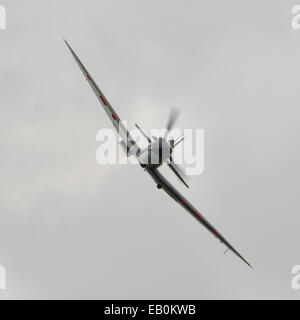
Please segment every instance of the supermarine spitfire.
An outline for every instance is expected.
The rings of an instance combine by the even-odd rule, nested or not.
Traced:
[[[122,139],[121,146],[127,155],[136,157],[140,165],[152,178],[159,189],[162,189],[172,198],[191,214],[195,218],[222,243],[230,250],[246,263],[249,267],[253,268],[208,221],[200,214],[201,213],[190,204],[166,179],[158,170],[159,166],[165,164],[169,167],[185,186],[188,186],[184,178],[184,174],[181,168],[173,162],[172,155],[174,149],[184,138],[168,140],[168,135],[174,125],[179,114],[180,113],[174,109],[170,115],[166,130],[166,134],[162,137],[157,138],[151,137],[137,125],[136,126],[147,140],[150,145],[144,149],[139,148],[136,142],[117,114],[84,66],[66,40],[64,40],[82,72],[95,94],[98,100],[104,109],[110,120]]]

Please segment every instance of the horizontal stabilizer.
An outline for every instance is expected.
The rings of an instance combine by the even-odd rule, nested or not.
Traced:
[[[188,185],[183,178],[183,176],[184,174],[182,169],[178,166],[171,162],[169,163],[168,164],[169,168],[171,169],[183,184],[188,188],[190,187]]]

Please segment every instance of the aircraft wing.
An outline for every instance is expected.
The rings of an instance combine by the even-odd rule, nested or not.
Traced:
[[[75,60],[92,89],[96,96],[98,100],[104,109],[110,120],[122,139],[126,142],[125,147],[127,147],[127,155],[129,155],[129,151],[134,152],[132,153],[137,153],[139,149],[137,145],[135,140],[133,139],[125,125],[122,122],[118,115],[108,101],[90,74],[80,60],[66,40],[64,40],[70,51]],[[122,144],[123,149],[125,144]]]
[[[157,169],[147,168],[148,173],[149,173],[157,185],[160,185],[165,192],[170,196],[185,209],[205,227],[209,231],[217,238],[230,250],[234,253],[241,259],[250,267],[252,268],[252,266],[233,248],[230,244],[211,224],[185,199],[166,179]]]

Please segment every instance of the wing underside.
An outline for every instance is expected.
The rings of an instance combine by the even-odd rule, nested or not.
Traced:
[[[195,218],[222,243],[230,250],[234,253],[250,267],[252,267],[247,260],[243,258],[219,232],[204,218],[198,210],[197,210],[176,190],[158,170],[159,169],[148,168],[147,170],[155,182],[157,184],[161,186],[163,190],[177,202],[185,209]]]

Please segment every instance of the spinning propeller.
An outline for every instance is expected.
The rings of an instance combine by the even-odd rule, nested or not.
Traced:
[[[173,128],[179,116],[180,112],[178,109],[172,107],[168,121],[164,138],[165,142],[166,140],[170,146],[171,150],[171,154],[170,159],[166,162],[169,167],[175,174],[186,187],[189,188],[189,187],[184,178],[185,176],[186,178],[185,172],[183,168],[177,164],[174,163],[172,157],[172,153],[174,149],[177,145],[183,141],[184,137],[180,137],[174,140],[173,138],[167,141],[167,138],[169,134]]]

